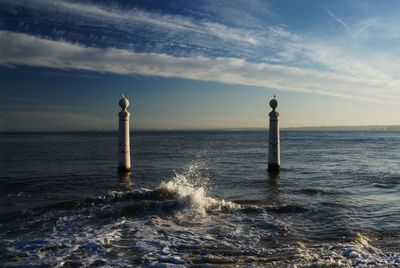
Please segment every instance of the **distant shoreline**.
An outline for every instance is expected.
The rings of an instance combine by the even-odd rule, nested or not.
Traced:
[[[315,126],[302,127],[298,127],[282,128],[282,130],[309,130],[307,131],[314,130],[322,130],[327,131],[325,130],[340,131],[400,131],[400,125],[376,125],[372,126],[368,125],[370,126],[319,126],[315,127]]]
[[[400,131],[400,125],[383,125],[381,126],[318,126],[296,127],[281,128],[281,131]],[[136,132],[193,132],[222,131],[267,131],[268,128],[222,128],[218,129],[131,129],[131,131]],[[41,133],[92,133],[96,132],[111,133],[117,132],[117,129],[93,129],[91,130],[47,130],[19,131],[21,130],[0,131],[0,134],[8,134]]]

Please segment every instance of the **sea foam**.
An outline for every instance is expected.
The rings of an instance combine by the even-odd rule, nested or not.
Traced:
[[[175,173],[175,176],[171,180],[162,182],[157,189],[166,191],[172,193],[177,194],[179,202],[185,206],[191,212],[197,213],[203,216],[207,216],[207,212],[218,211],[236,208],[240,208],[240,205],[230,201],[220,200],[207,196],[207,185],[208,179],[206,178],[199,177],[197,172],[198,164],[191,164],[184,173]]]

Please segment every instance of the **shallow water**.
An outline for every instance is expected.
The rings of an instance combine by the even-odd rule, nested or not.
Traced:
[[[0,143],[1,157],[0,200],[0,263],[4,266],[38,265],[43,266],[148,266],[166,264],[180,266],[194,265],[237,266],[328,266],[355,267],[378,266],[400,267],[400,132],[309,132],[283,131],[281,140],[282,148],[282,170],[279,175],[267,173],[267,131],[183,131],[179,132],[135,132],[132,137],[134,173],[123,176],[116,175],[116,133],[30,133],[2,134]]]

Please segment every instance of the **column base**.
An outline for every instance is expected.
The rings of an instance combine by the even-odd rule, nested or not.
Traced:
[[[132,168],[128,168],[124,166],[119,166],[118,169],[118,173],[122,173],[131,172],[132,170]]]
[[[268,171],[271,172],[278,172],[280,169],[280,165],[276,164],[268,164]]]

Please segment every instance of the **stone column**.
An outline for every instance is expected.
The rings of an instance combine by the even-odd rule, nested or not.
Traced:
[[[279,114],[276,110],[278,103],[274,95],[274,99],[270,100],[270,105],[273,110],[269,113],[270,120],[269,123],[269,143],[268,166],[268,171],[275,172],[280,170],[280,139],[279,126],[279,122],[278,120]]]
[[[128,99],[123,96],[119,102],[119,106],[123,109],[118,113],[119,119],[119,125],[118,148],[118,172],[124,172],[131,171],[130,146],[130,130],[129,126],[130,114],[126,109],[129,105]]]

